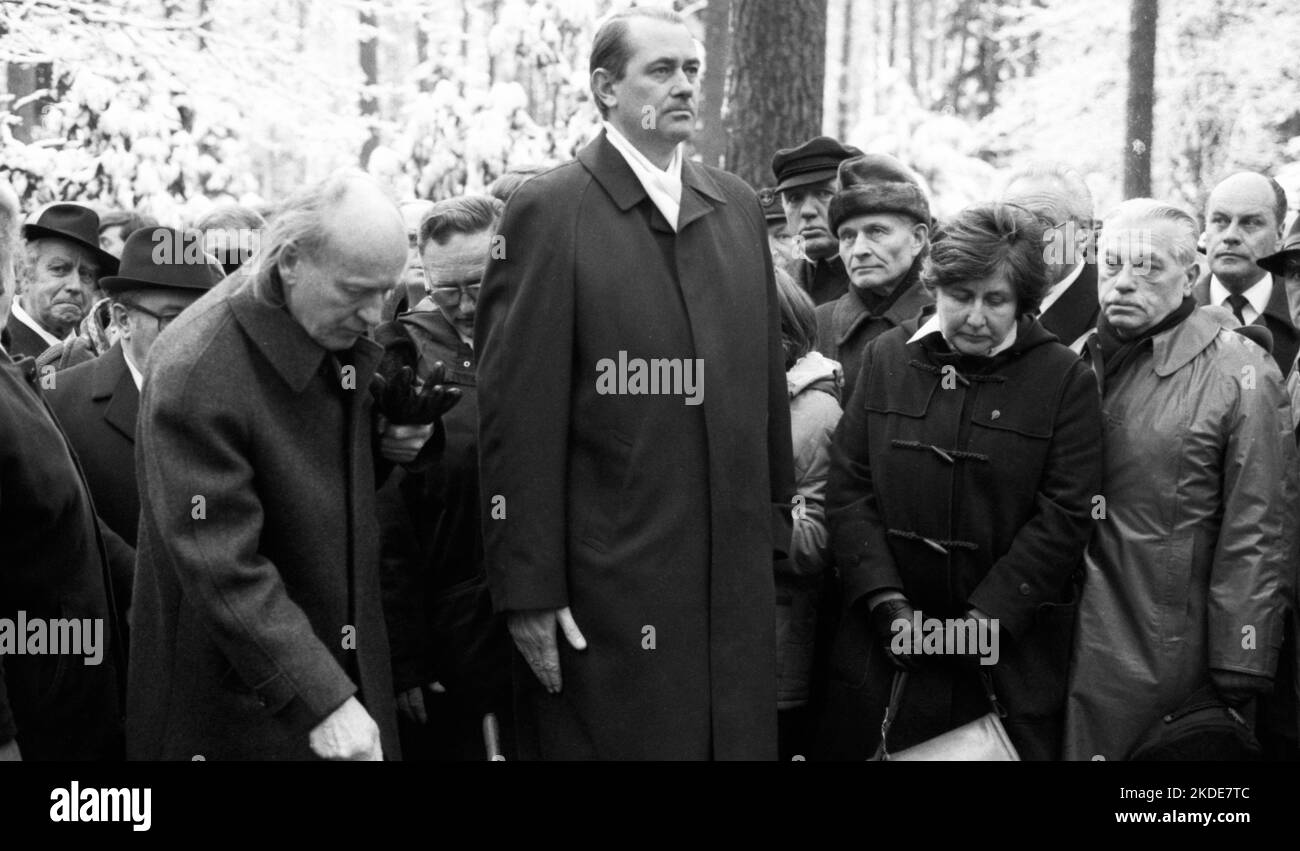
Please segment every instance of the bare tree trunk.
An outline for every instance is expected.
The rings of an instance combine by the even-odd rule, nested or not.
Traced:
[[[732,0],[732,58],[725,118],[728,131],[727,168],[756,187],[771,181],[770,160],[777,149],[799,143],[821,132],[825,76],[827,0]]]
[[[360,157],[362,168],[367,165],[370,154],[378,144],[378,129],[375,123],[378,117],[379,105],[372,88],[378,84],[378,44],[373,29],[378,25],[373,6],[365,6],[359,14],[361,24],[366,33],[365,37],[359,43],[359,61],[363,76],[363,85],[366,87],[360,98],[360,114],[370,120],[370,137],[363,146]]]
[[[898,0],[890,0],[889,15],[888,46],[887,56],[888,58],[888,66],[891,68],[895,67],[898,13]]]
[[[700,119],[701,125],[694,141],[695,149],[707,165],[724,167],[727,143],[726,130],[723,123],[723,108],[726,92],[726,81],[731,45],[730,24],[731,0],[709,0],[707,7],[702,13],[706,67],[702,82]]]
[[[1158,0],[1131,0],[1129,53],[1128,62],[1129,83],[1126,108],[1126,136],[1124,152],[1124,198],[1151,196],[1151,147],[1153,134],[1154,84]]]
[[[854,61],[852,50],[854,41],[853,37],[854,17],[852,0],[843,0],[843,18],[841,40],[840,98],[838,112],[838,138],[842,141],[848,137],[854,117],[852,114],[853,104],[852,92],[854,75],[866,72],[864,68]]]
[[[908,64],[908,83],[914,94],[919,94],[918,82],[917,41],[917,14],[916,10],[917,4],[921,0],[908,0],[907,7],[907,42]]]

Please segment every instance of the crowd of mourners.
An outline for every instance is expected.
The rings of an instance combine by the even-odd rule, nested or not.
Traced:
[[[1037,760],[1298,759],[1296,578],[1300,527],[1300,218],[1288,227],[1287,194],[1268,174],[1233,172],[1209,188],[1203,210],[1145,197],[1096,211],[1086,182],[1066,163],[1038,163],[1013,171],[988,201],[936,219],[925,183],[905,162],[817,135],[774,152],[768,188],[689,159],[701,64],[690,32],[674,12],[638,7],[609,18],[592,43],[591,85],[603,129],[570,163],[506,173],[483,195],[403,201],[362,171],[339,172],[265,211],[225,205],[181,229],[68,199],[27,211],[0,189],[0,759],[823,759],[960,756],[949,732],[994,717],[1011,756]]]

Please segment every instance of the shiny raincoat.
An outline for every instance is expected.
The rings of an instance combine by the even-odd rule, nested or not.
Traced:
[[[1086,579],[1080,607],[1067,705],[1065,753],[1067,759],[1125,759],[1150,725],[1208,682],[1211,667],[1272,678],[1282,637],[1284,609],[1295,571],[1296,453],[1280,370],[1263,350],[1199,310],[1182,323],[1158,335],[1133,364],[1102,389],[1105,436],[1104,518],[1099,520],[1086,556]],[[1101,373],[1095,337],[1084,354]]]

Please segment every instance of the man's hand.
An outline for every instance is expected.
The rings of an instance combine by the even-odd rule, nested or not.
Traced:
[[[7,743],[0,745],[0,762],[13,761],[22,761],[21,753],[16,739],[12,739]]]
[[[365,709],[355,697],[350,697],[342,705],[317,725],[310,733],[309,744],[314,753],[324,759],[370,761],[382,760],[382,748],[378,726]]]
[[[396,694],[396,705],[399,713],[410,721],[423,725],[428,723],[428,719],[421,687],[416,687]],[[446,689],[440,683],[435,681],[428,686],[430,691],[436,693],[445,693]]]
[[[401,464],[408,464],[414,461],[425,444],[434,433],[435,424],[413,425],[401,425],[390,423],[381,415],[378,422],[378,428],[380,436],[380,449],[382,457],[390,461]]]
[[[555,629],[557,621],[570,645],[579,652],[587,647],[586,642],[571,614],[568,606],[557,610],[531,610],[508,613],[508,627],[515,644],[540,682],[553,694],[560,693],[562,683]]]

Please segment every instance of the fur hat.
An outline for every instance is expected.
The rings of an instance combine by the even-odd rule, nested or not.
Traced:
[[[843,161],[838,172],[840,188],[829,204],[828,216],[832,234],[836,233],[843,222],[852,217],[874,213],[890,213],[906,215],[927,226],[932,224],[928,200],[915,173],[894,157],[882,154],[867,154]]]

